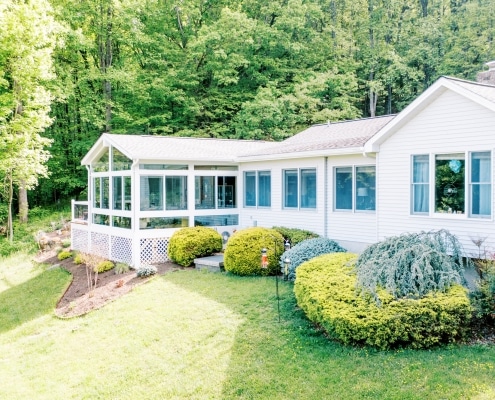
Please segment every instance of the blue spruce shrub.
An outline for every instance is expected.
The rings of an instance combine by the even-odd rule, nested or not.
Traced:
[[[296,271],[297,267],[306,261],[323,254],[346,252],[346,249],[342,248],[336,241],[327,238],[320,237],[316,238],[305,240],[283,253],[281,260],[281,272],[284,273],[284,268],[283,261],[288,258],[290,261],[288,272],[288,281],[294,281],[296,277]]]

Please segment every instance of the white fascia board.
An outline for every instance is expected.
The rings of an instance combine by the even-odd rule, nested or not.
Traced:
[[[83,158],[81,161],[81,165],[90,165],[97,155],[101,153],[102,150],[105,146],[105,138],[106,134],[104,132],[93,145]]]
[[[271,154],[255,156],[238,157],[237,160],[240,163],[246,162],[263,161],[272,161],[289,159],[306,158],[333,156],[347,155],[364,154],[364,147],[351,147],[353,148],[330,149],[326,150],[294,152],[286,153]]]

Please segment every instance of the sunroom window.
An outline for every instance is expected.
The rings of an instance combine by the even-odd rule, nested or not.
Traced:
[[[413,157],[412,180],[412,213],[429,213],[429,155],[418,155]]]
[[[163,210],[163,177],[155,176],[140,176],[140,198],[141,196],[140,207],[141,211],[159,210]]]
[[[109,177],[95,177],[93,183],[93,206],[96,208],[109,209]]]
[[[470,214],[473,216],[487,217],[491,215],[491,152],[473,152],[471,155],[471,166],[470,183],[471,203]]]
[[[118,150],[116,148],[112,147],[112,170],[115,171],[126,170],[130,170],[132,165],[132,160],[131,160]]]
[[[187,176],[168,176],[165,178],[166,192],[166,210],[187,210]]]

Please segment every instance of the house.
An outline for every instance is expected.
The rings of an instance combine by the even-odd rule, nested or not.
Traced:
[[[315,125],[282,142],[253,141],[103,134],[81,162],[88,168],[89,201],[73,202],[72,247],[76,250],[98,254],[106,258],[135,265],[166,261],[168,241],[173,232],[183,226],[212,226],[227,240],[234,230],[252,226],[283,226],[306,229],[335,240],[351,251],[361,251],[369,244],[400,233],[446,228],[459,237],[467,255],[477,255],[486,248],[495,250],[495,230],[493,194],[493,154],[495,147],[495,80],[489,84],[442,77],[398,115]],[[491,68],[486,74],[495,75],[494,64]]]

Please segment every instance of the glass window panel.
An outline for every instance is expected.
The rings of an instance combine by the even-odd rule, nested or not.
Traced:
[[[109,201],[110,203],[109,194],[109,177],[103,177],[102,180],[102,208],[105,209],[109,209]]]
[[[375,185],[376,179],[375,166],[362,166],[360,167],[356,167],[356,210],[375,210]]]
[[[188,165],[176,164],[140,164],[139,167],[140,169],[151,170],[186,170],[188,169]]]
[[[258,171],[258,205],[261,207],[271,207],[271,171]]]
[[[131,210],[132,206],[132,198],[131,196],[132,194],[131,177],[124,177],[124,209],[127,210]]]
[[[112,150],[113,157],[112,164],[112,170],[115,171],[126,170],[130,170],[133,162],[122,153],[120,151],[113,147]]]
[[[429,213],[429,155],[419,155],[417,156],[413,156],[413,171],[412,194],[412,202],[413,200],[412,209],[413,213]]]
[[[284,207],[298,207],[298,170],[283,170],[284,180]]]
[[[145,176],[140,176],[140,199],[141,211],[154,210],[163,210],[163,177]]]
[[[226,176],[228,177],[217,177],[217,184],[218,202],[217,204],[218,208],[236,208],[236,177]]]
[[[175,228],[188,227],[189,223],[189,218],[185,216],[181,216],[177,217],[162,217],[140,218],[140,229],[162,229]]]
[[[244,173],[244,205],[248,207],[252,206],[256,206],[256,173],[253,171],[249,171]]]
[[[187,176],[167,176],[165,181],[166,187],[166,210],[183,210],[187,209]]]
[[[122,201],[122,177],[113,177],[113,199],[112,208],[116,210],[122,210],[123,206]]]
[[[107,215],[97,214],[93,214],[93,222],[94,224],[103,225],[109,226],[109,216]]]
[[[478,216],[491,216],[491,152],[475,152],[471,154],[471,215]]]
[[[437,155],[435,158],[435,208],[436,212],[445,213],[464,213],[465,207],[465,165],[464,154],[460,153],[458,154],[451,154]]]
[[[238,170],[238,166],[234,166],[210,165],[195,165],[194,168],[196,170],[215,170],[232,171],[236,171]]]
[[[100,157],[93,165],[93,171],[96,172],[105,172],[109,171],[109,152],[108,147],[103,154]]]
[[[316,208],[316,169],[301,169],[301,201],[300,199],[301,208]]]
[[[131,218],[128,217],[114,216],[112,218],[112,224],[115,228],[116,227],[127,229],[131,229]]]
[[[203,216],[194,216],[194,222],[195,226],[225,226],[238,225],[239,219],[237,214],[231,214],[227,215]]]
[[[352,210],[352,167],[340,167],[335,169],[335,210]]]
[[[93,206],[96,208],[101,208],[101,179],[101,177],[94,178],[94,185],[93,200]]]
[[[215,177],[209,176],[195,176],[195,209],[215,209]]]

